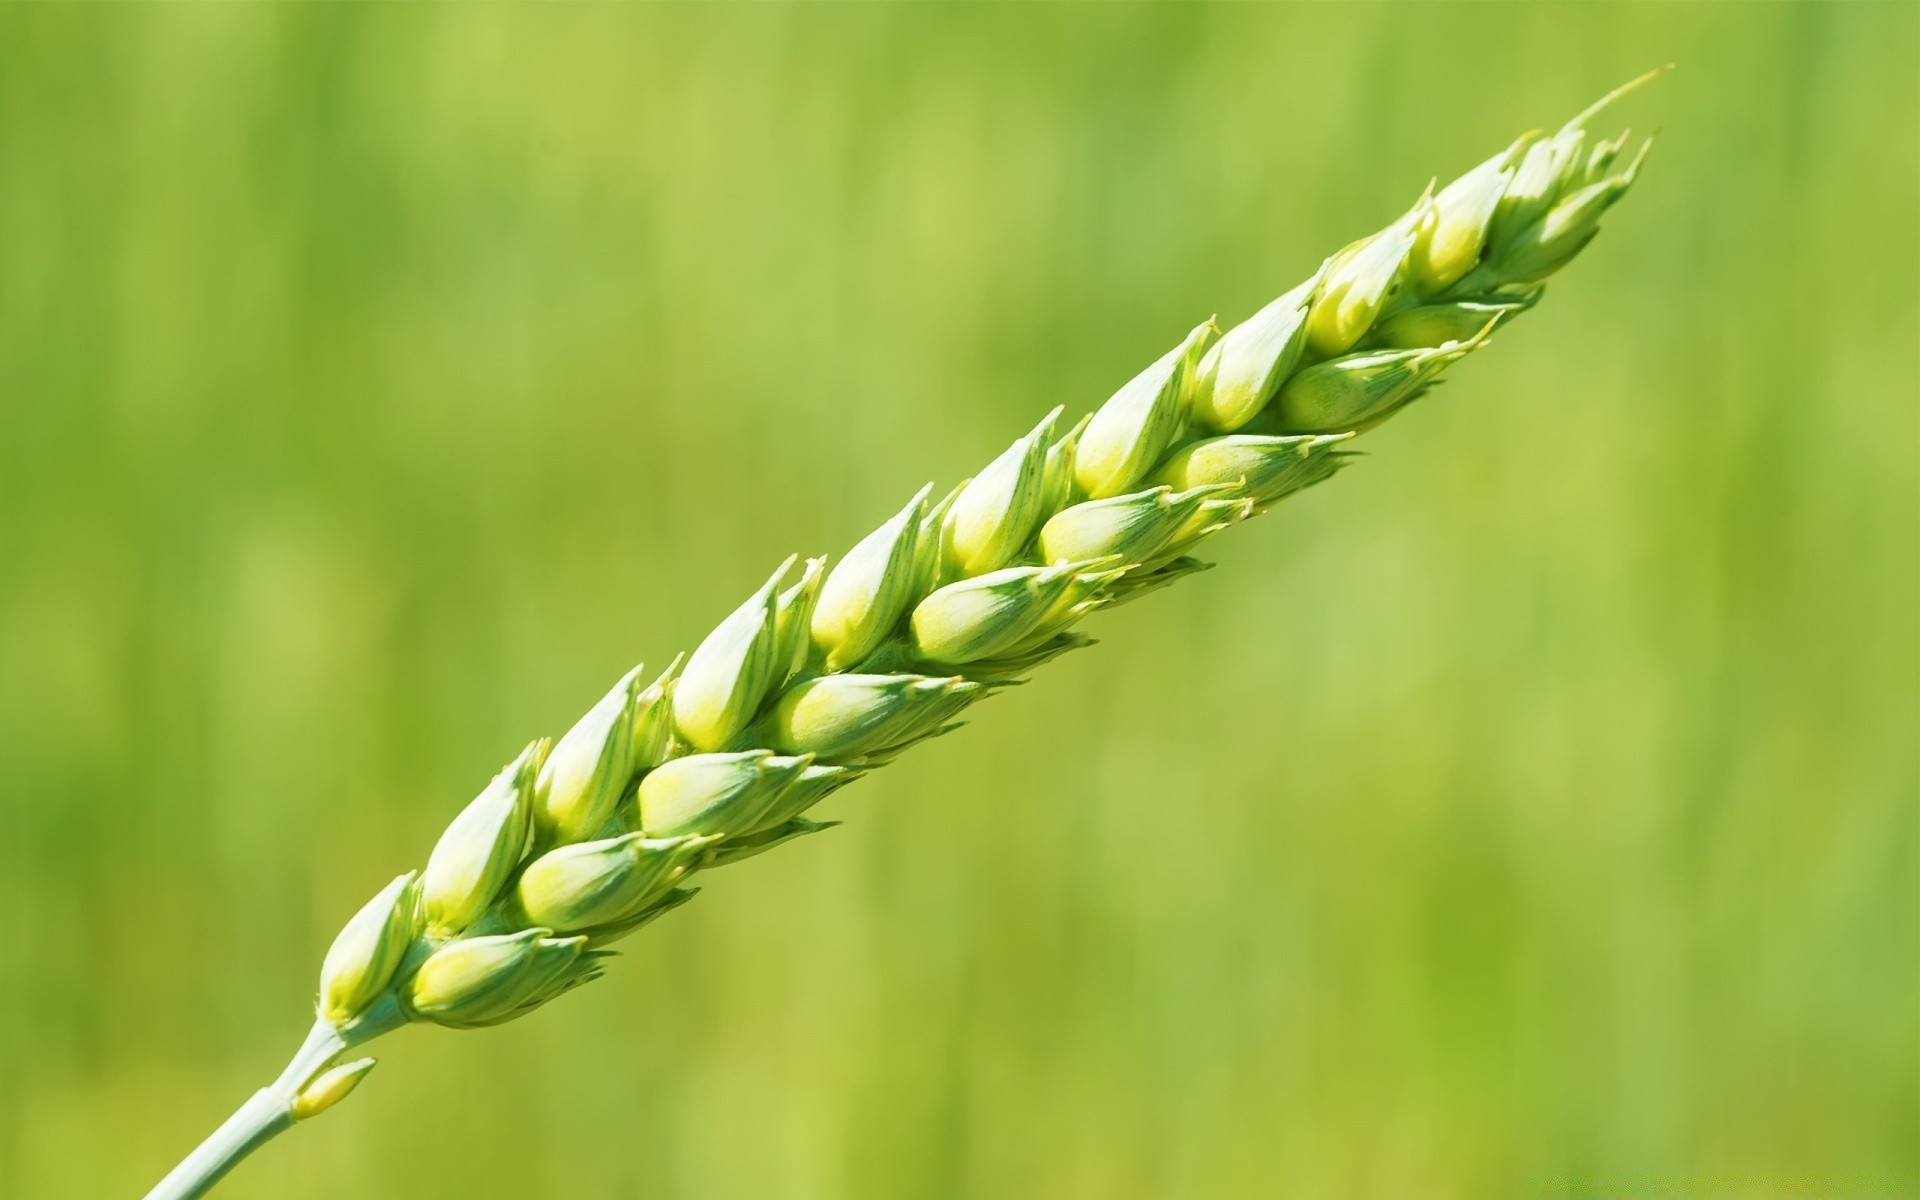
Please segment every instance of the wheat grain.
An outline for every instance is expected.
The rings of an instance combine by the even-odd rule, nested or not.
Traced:
[[[1414,401],[1438,375],[1539,299],[1544,280],[1588,244],[1601,214],[1633,183],[1648,146],[1622,164],[1625,137],[1593,143],[1584,126],[1618,91],[1549,137],[1531,133],[1436,193],[1432,189],[1389,227],[1338,252],[1309,279],[1223,335],[1204,321],[1081,423],[1062,430],[1057,409],[978,474],[934,505],[926,488],[828,571],[822,559],[786,562],[686,658],[643,687],[636,667],[556,743],[534,742],[451,824],[420,873],[394,879],[349,922],[324,958],[319,1021],[294,1065],[150,1195],[158,1200],[198,1195],[255,1144],[344,1097],[372,1065],[368,1059],[327,1070],[340,1051],[411,1021],[466,1029],[511,1020],[600,975],[607,945],[690,898],[689,878],[826,827],[804,815],[821,799],[915,744],[951,730],[962,711],[1051,658],[1091,643],[1073,628],[1092,612],[1139,596],[1203,567],[1190,553],[1202,542],[1341,468],[1346,441]]]

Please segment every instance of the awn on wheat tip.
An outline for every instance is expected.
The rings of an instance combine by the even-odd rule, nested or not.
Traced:
[[[534,740],[453,820],[424,865],[381,888],[347,923],[323,959],[315,1026],[282,1076],[255,1095],[148,1195],[150,1200],[199,1197],[254,1148],[348,1096],[374,1064],[345,1051],[413,1022],[466,1030],[511,1021],[602,975],[612,944],[693,897],[692,877],[830,827],[807,816],[826,797],[918,743],[952,730],[965,710],[1054,657],[1089,645],[1081,620],[1205,568],[1192,554],[1205,541],[1338,471],[1350,439],[1399,411],[1541,298],[1545,280],[1589,244],[1605,211],[1633,185],[1650,144],[1593,138],[1586,123],[1645,76],[1612,93],[1551,135],[1531,132],[1441,189],[1428,189],[1400,219],[1332,255],[1312,276],[1224,334],[1205,319],[1089,416],[1069,425],[1057,408],[971,479],[939,497],[925,488],[838,561],[789,558],[690,654],[649,680],[637,666],[557,741]]]

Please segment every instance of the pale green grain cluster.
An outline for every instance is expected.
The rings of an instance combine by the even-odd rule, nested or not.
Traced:
[[[1091,643],[1078,629],[1085,618],[1204,567],[1193,555],[1204,541],[1337,471],[1349,439],[1399,411],[1541,297],[1544,280],[1588,244],[1604,211],[1632,185],[1647,147],[1624,157],[1625,137],[1596,141],[1584,127],[1606,100],[1552,135],[1529,134],[1443,188],[1430,190],[1389,227],[1336,253],[1309,279],[1226,332],[1203,320],[1083,421],[1067,424],[1058,408],[972,478],[939,498],[927,487],[837,562],[789,559],[684,660],[649,681],[637,667],[555,743],[532,743],[454,820],[420,872],[395,879],[353,917],[326,956],[319,990],[322,1020],[348,1025],[384,1003],[407,1019],[466,1029],[508,1021],[599,975],[609,944],[689,898],[693,876],[826,827],[807,818],[819,801],[915,744],[954,729],[967,709],[1051,658]],[[367,1068],[355,1062],[310,1088],[314,1112],[345,1093]]]

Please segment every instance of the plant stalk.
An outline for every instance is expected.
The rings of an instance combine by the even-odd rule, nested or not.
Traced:
[[[244,1158],[295,1124],[294,1106],[302,1091],[346,1049],[384,1034],[406,1023],[395,1000],[388,996],[354,1021],[338,1026],[322,1018],[317,1020],[283,1072],[273,1083],[255,1092],[147,1194],[145,1200],[192,1200],[204,1196]]]

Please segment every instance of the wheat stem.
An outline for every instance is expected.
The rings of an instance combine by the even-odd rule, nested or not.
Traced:
[[[359,1018],[340,1025],[319,1017],[281,1074],[272,1083],[252,1094],[235,1112],[148,1193],[145,1200],[191,1200],[204,1195],[246,1157],[308,1115],[313,1115],[341,1096],[333,1096],[318,1107],[302,1107],[302,1097],[328,1074],[327,1068],[347,1049],[363,1044],[405,1025],[407,1020],[396,1002],[377,1005]]]

